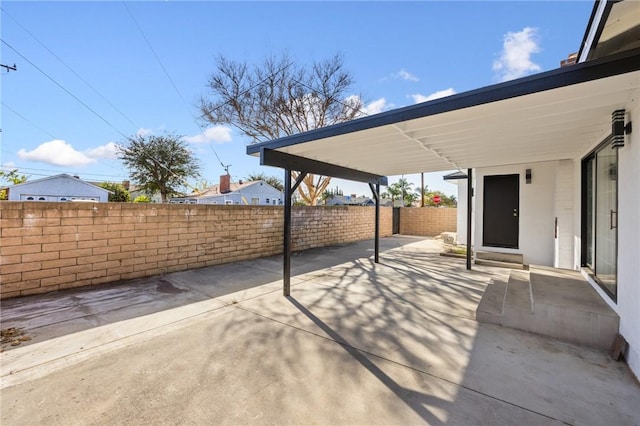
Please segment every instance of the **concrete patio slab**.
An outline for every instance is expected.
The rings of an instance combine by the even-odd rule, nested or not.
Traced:
[[[494,270],[482,266],[466,272],[463,260],[440,257],[435,240],[414,240],[384,252],[378,265],[366,255],[295,276],[290,299],[282,296],[280,280],[227,294],[43,341],[2,353],[2,424],[408,424],[611,424],[640,425],[640,388],[624,364],[611,361],[605,353],[490,324],[479,324],[472,318],[484,289],[495,276]],[[186,288],[187,277],[164,277],[177,288]],[[207,276],[194,275],[194,288],[205,285]]]

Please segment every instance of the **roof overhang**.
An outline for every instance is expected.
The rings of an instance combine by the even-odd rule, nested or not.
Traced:
[[[611,127],[611,114],[614,110],[626,108],[637,101],[640,84],[640,48],[612,56],[546,72],[415,105],[394,110],[247,147],[247,154],[254,155],[274,151],[379,176],[473,168],[574,158],[589,146],[607,134]]]

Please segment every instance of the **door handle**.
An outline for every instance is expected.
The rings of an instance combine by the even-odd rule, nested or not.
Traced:
[[[610,229],[616,229],[617,227],[617,211],[611,210],[610,211]],[[615,222],[615,226],[614,223],[614,214],[616,218]]]

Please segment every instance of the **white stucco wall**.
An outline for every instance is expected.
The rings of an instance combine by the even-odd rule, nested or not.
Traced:
[[[620,317],[620,334],[629,342],[625,358],[636,377],[640,377],[640,133],[636,127],[631,135],[626,135],[625,146],[619,150],[618,179],[618,244],[617,281],[618,289],[617,302],[613,301],[593,280],[588,279],[592,286]],[[592,151],[609,134],[606,130],[601,138],[586,149],[574,162],[574,186],[573,190],[574,198],[574,269],[581,269],[581,164],[583,158]],[[634,125],[640,122],[640,109],[637,105],[627,105],[628,116]],[[586,270],[582,274],[587,276]]]
[[[575,216],[574,193],[574,172],[575,162],[571,160],[562,160],[557,163],[555,184],[554,203],[554,215],[557,220],[557,238],[554,238],[554,267],[559,268],[574,269],[574,220]]]
[[[467,179],[459,179],[454,181],[457,187],[457,228],[456,235],[458,244],[466,245],[467,241],[467,183]]]
[[[626,355],[629,365],[636,375],[640,378],[640,125],[640,108],[637,103],[630,115],[634,128],[632,134],[627,136],[625,146],[619,150],[618,200],[618,292],[617,311],[621,319],[620,332],[630,344]]]
[[[108,202],[108,191],[91,184],[83,182],[76,178],[66,175],[59,175],[51,178],[47,178],[25,183],[10,187],[8,201],[31,201],[30,198],[34,201],[57,201],[86,200],[95,200],[99,202]]]
[[[523,254],[525,264],[554,266],[554,231],[555,197],[555,185],[557,161],[476,169],[475,183],[475,224],[474,237],[476,250]],[[490,247],[482,246],[483,236],[483,210],[484,176],[499,175],[506,175],[509,174],[520,174],[519,227],[519,249],[513,249]],[[525,184],[525,172],[528,168],[532,169],[532,184]]]

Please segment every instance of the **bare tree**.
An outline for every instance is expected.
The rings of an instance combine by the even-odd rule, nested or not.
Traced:
[[[246,63],[233,61],[221,56],[217,60],[216,69],[209,80],[210,98],[204,96],[200,101],[201,118],[213,125],[225,124],[235,126],[254,143],[272,140],[353,119],[361,115],[362,102],[360,96],[348,94],[354,79],[344,68],[342,57],[338,54],[327,60],[316,62],[307,68],[296,64],[286,53],[279,57],[268,57],[260,64],[250,67]],[[330,183],[330,177],[308,175],[298,189],[301,198],[309,205],[314,205]],[[292,172],[294,179],[299,175]]]

